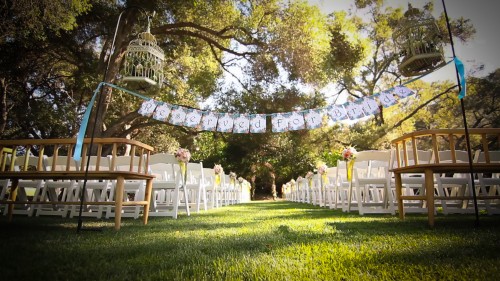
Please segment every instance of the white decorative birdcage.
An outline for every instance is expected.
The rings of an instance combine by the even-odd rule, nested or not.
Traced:
[[[163,50],[158,45],[155,37],[150,32],[150,28],[148,23],[147,31],[139,34],[137,39],[131,41],[126,51],[123,76],[122,80],[127,81],[148,82],[146,83],[160,87],[162,86],[164,76],[163,67],[163,63],[165,58]]]
[[[401,74],[408,77],[426,74],[446,64],[445,63],[442,46],[443,42],[438,26],[434,18],[428,14],[417,9],[410,6],[404,17],[400,22],[393,35],[393,39],[399,51],[401,61],[398,67]]]

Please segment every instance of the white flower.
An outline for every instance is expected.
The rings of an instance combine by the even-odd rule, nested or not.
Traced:
[[[185,162],[185,163],[189,162],[190,158],[191,158],[191,154],[189,150],[184,148],[179,148],[175,154],[176,159],[180,162]]]

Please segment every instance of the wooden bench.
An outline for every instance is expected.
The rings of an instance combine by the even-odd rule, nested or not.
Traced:
[[[67,157],[68,169],[64,171],[57,171],[53,169],[49,171],[43,171],[41,157],[37,167],[32,172],[26,165],[19,171],[14,171],[13,163],[16,152],[21,149],[27,151],[35,147],[40,155],[49,147],[54,157],[60,156],[63,149],[66,155],[72,155],[76,143],[76,139],[19,140],[0,141],[0,149],[8,148],[15,153],[4,153],[0,154],[0,163],[10,163],[8,170],[0,169],[0,179],[9,179],[11,183],[11,191],[7,200],[0,199],[0,204],[8,204],[8,220],[12,221],[12,211],[15,204],[51,204],[80,205],[81,201],[45,201],[41,202],[36,200],[30,201],[16,201],[17,189],[19,180],[76,180],[80,181],[89,180],[116,180],[116,197],[114,201],[96,202],[85,201],[84,205],[115,205],[115,229],[119,231],[121,224],[121,213],[123,206],[135,205],[143,206],[143,223],[147,225],[149,212],[153,175],[148,174],[147,169],[150,155],[154,148],[136,141],[116,138],[99,138],[93,140],[97,155],[101,155],[108,149],[111,153],[111,168],[106,171],[100,171],[97,164],[95,170],[86,171],[86,165],[87,157],[83,156],[81,161],[79,170],[75,171],[69,170],[69,162],[71,158]],[[124,182],[127,180],[146,180],[145,200],[123,202]],[[119,155],[119,150],[130,149],[130,155],[140,154],[145,156],[140,158],[139,163],[133,163],[132,157],[129,171],[116,171],[113,159]],[[89,149],[90,139],[85,139],[83,146],[83,155],[86,155]]]
[[[434,191],[434,173],[471,173],[471,167],[469,163],[457,163],[455,158],[451,163],[442,163],[438,156],[443,147],[451,150],[453,156],[455,151],[455,145],[458,140],[465,142],[463,138],[465,134],[465,129],[439,129],[437,130],[427,130],[419,131],[407,134],[399,138],[392,140],[392,144],[395,149],[397,167],[392,170],[394,174],[399,215],[402,220],[405,216],[404,207],[404,200],[425,200],[427,204],[428,222],[430,227],[434,227],[435,200],[472,200],[473,196],[456,196],[452,197],[442,196],[435,196]],[[475,173],[500,173],[500,164],[490,162],[490,143],[493,141],[500,142],[500,129],[494,128],[486,128],[484,129],[469,129],[469,135],[472,139],[471,147],[480,147],[480,149],[485,155],[485,163],[472,163],[472,171]],[[425,195],[420,195],[402,196],[402,174],[406,173],[423,173],[425,178]],[[434,159],[433,163],[421,164],[418,161],[417,151],[423,146],[430,146],[434,154]],[[500,196],[486,196],[475,196],[478,200],[500,199]],[[410,164],[409,157],[411,151],[414,162]]]

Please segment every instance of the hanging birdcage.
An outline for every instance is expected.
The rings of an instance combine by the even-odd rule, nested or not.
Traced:
[[[408,10],[393,34],[393,39],[399,51],[401,61],[398,67],[401,74],[408,77],[426,74],[446,64],[445,63],[442,46],[443,42],[438,26],[434,18],[428,14],[417,9],[412,8],[410,4]]]
[[[157,44],[155,37],[150,32],[150,28],[148,23],[147,31],[139,34],[137,39],[131,41],[126,51],[123,76],[122,81],[133,81],[144,82],[161,87],[163,82],[164,74],[163,70],[164,52]]]

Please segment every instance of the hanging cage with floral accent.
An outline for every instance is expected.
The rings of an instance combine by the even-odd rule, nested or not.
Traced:
[[[128,46],[125,55],[124,70],[122,80],[127,81],[147,82],[148,83],[160,87],[162,86],[164,76],[163,65],[165,57],[163,50],[158,45],[156,39],[153,34],[150,33],[150,21],[148,18],[148,24],[147,31],[139,34],[137,39],[131,41]]]
[[[430,72],[446,64],[444,58],[442,45],[443,41],[439,28],[434,18],[428,13],[415,8],[408,4],[408,10],[400,21],[393,35],[393,40],[399,52],[401,61],[398,67],[401,74],[407,77],[422,75]]]

